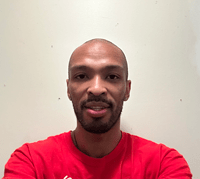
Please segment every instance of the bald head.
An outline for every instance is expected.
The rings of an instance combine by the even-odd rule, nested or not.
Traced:
[[[83,56],[87,56],[97,60],[101,58],[106,58],[110,57],[114,58],[119,61],[123,64],[123,68],[126,75],[126,81],[128,78],[128,70],[126,58],[122,50],[110,41],[103,39],[93,39],[86,42],[77,48],[75,49],[70,58],[68,69],[69,79],[70,77],[70,70],[74,63],[77,59],[78,57],[80,61],[81,60],[80,57]]]

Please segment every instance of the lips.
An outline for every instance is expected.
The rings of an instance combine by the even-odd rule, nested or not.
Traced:
[[[86,108],[97,109],[98,110],[99,109],[111,107],[110,106],[108,103],[103,102],[99,102],[91,101],[93,102],[88,102],[84,105]]]
[[[110,109],[110,105],[106,103],[102,102],[90,102],[86,103],[85,107],[88,114],[89,115],[92,117],[103,117],[105,114],[106,116],[106,114],[108,110],[109,107]]]
[[[95,111],[99,111],[106,108],[99,106],[93,106],[88,108],[91,109]]]

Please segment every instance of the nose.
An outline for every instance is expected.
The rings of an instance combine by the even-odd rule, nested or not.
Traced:
[[[90,82],[90,85],[88,89],[87,88],[87,93],[90,94],[92,94],[96,96],[101,96],[99,95],[105,94],[107,93],[106,86],[105,88],[104,83],[100,76],[98,76],[94,77]]]

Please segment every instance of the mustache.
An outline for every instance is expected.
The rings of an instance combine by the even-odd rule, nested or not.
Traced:
[[[108,100],[105,98],[101,96],[89,96],[91,97],[87,97],[89,98],[81,102],[81,108],[83,109],[85,105],[89,102],[102,102],[108,104],[111,108],[113,105],[112,101]]]

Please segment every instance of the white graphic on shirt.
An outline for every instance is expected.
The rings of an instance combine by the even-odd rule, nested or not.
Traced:
[[[69,177],[67,175],[62,179],[71,179],[73,178]]]

